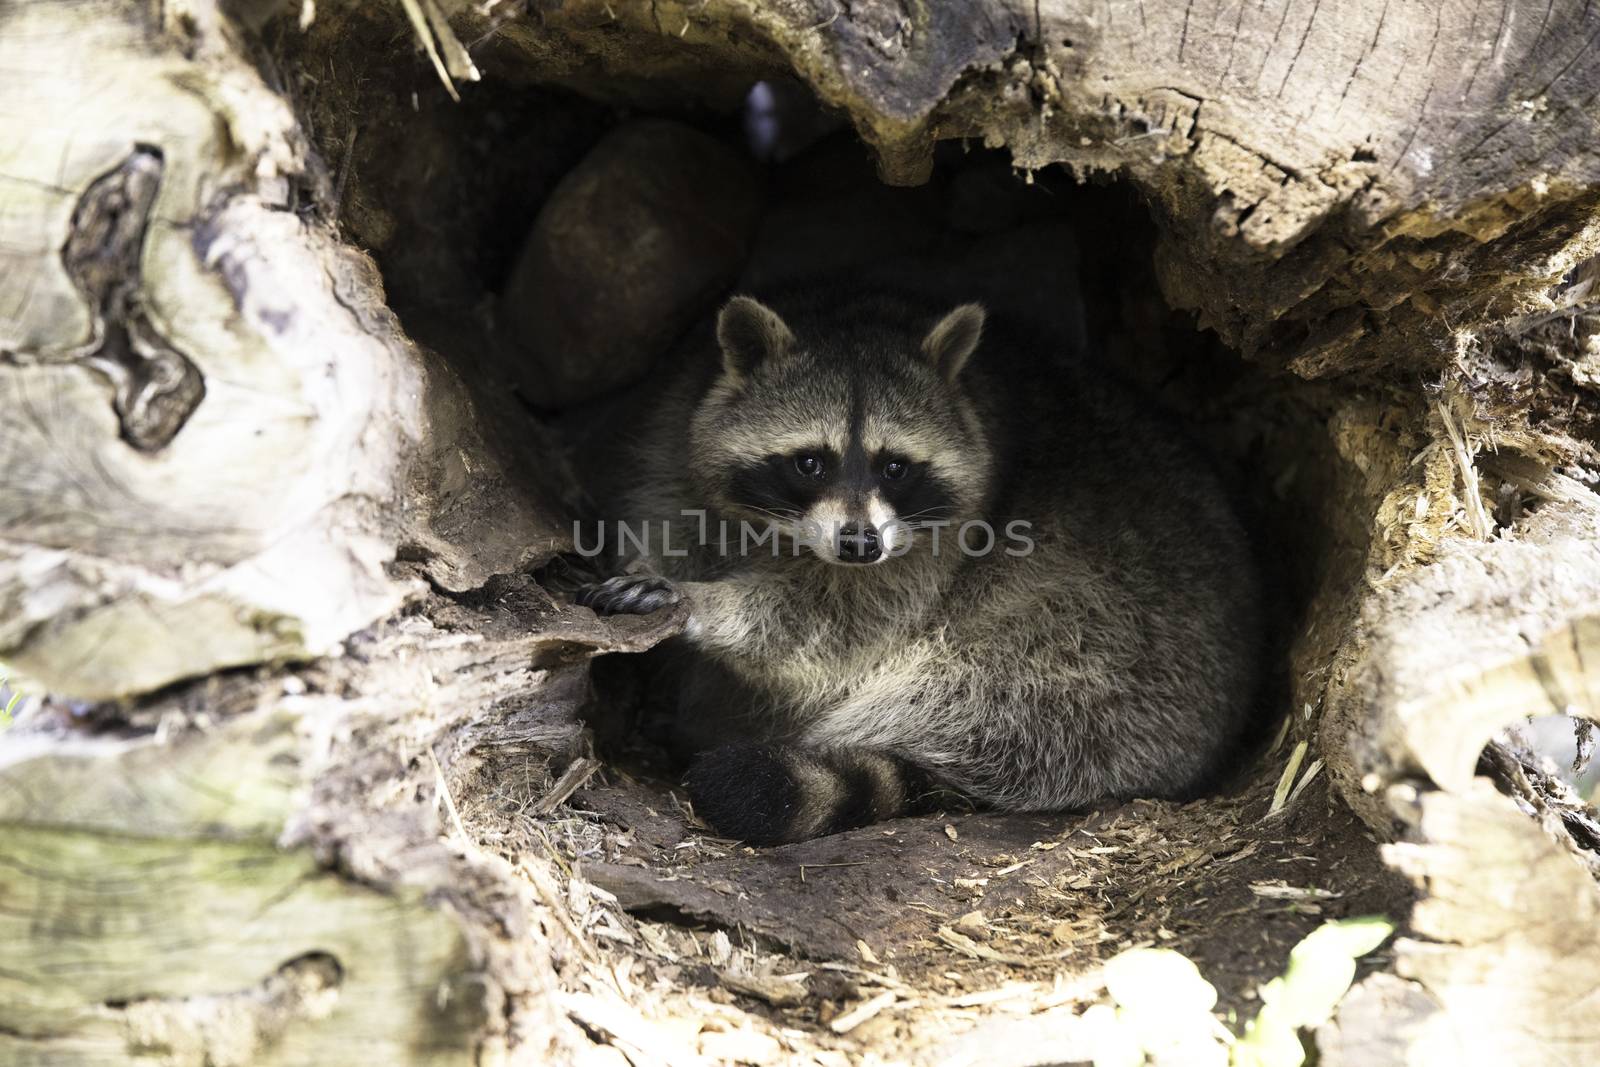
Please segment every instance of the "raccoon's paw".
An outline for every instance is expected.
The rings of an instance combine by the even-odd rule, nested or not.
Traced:
[[[778,746],[745,742],[724,745],[701,754],[690,767],[684,781],[697,815],[722,835],[757,845],[772,845],[804,839],[805,834],[796,832],[796,816],[803,806],[804,789],[790,762]]]
[[[579,590],[573,599],[577,604],[589,607],[600,615],[627,614],[648,614],[681,601],[681,594],[671,582],[666,579],[650,575],[625,575],[611,578],[597,584],[588,585]]]

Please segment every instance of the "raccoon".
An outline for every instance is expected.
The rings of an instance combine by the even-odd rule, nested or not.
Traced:
[[[664,651],[681,718],[701,749],[684,780],[697,812],[719,832],[757,845],[793,842],[917,811],[951,792],[998,811],[1061,811],[1131,797],[1189,798],[1223,771],[1253,706],[1261,676],[1261,583],[1245,533],[1218,476],[1184,435],[1103,372],[1029,330],[991,321],[981,304],[939,305],[907,294],[827,288],[769,298],[733,297],[658,403],[633,446],[621,513],[634,527],[632,572],[583,588],[576,599],[600,613],[646,613],[686,601],[688,626]]]

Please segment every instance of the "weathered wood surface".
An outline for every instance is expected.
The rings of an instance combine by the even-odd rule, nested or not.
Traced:
[[[571,744],[584,679],[561,668],[600,648],[642,648],[663,631],[608,628],[557,609],[517,574],[564,542],[550,452],[511,459],[492,406],[399,330],[370,261],[340,244],[318,208],[333,195],[286,99],[263,80],[247,35],[208,3],[150,8],[108,1],[0,7],[0,654],[31,687],[89,699],[129,697],[122,732],[96,735],[70,720],[34,723],[0,741],[0,942],[27,947],[0,969],[0,1051],[15,1062],[319,1063],[565,1060],[591,1048],[573,1020],[648,1059],[626,1007],[562,989],[548,953],[566,919],[540,859],[512,865],[455,843],[447,791],[500,745],[545,755]],[[1407,984],[1362,1002],[1414,1063],[1453,1062],[1463,1031],[1510,1063],[1593,1063],[1600,1041],[1580,999],[1600,984],[1591,944],[1565,924],[1594,921],[1597,887],[1571,843],[1471,777],[1477,753],[1498,728],[1535,709],[1596,713],[1594,592],[1600,575],[1592,492],[1552,468],[1594,466],[1573,412],[1597,403],[1583,352],[1594,318],[1545,294],[1598,244],[1600,15],[1574,0],[1461,3],[1085,3],[695,2],[466,5],[420,0],[407,8],[454,80],[481,69],[626,100],[737,99],[752,76],[792,71],[852,118],[894,182],[923,178],[936,137],[970,137],[1010,149],[1018,165],[1116,171],[1149,194],[1163,235],[1156,256],[1167,295],[1267,366],[1326,380],[1341,484],[1372,544],[1364,573],[1325,589],[1313,611],[1327,655],[1302,653],[1300,697],[1325,704],[1320,755],[1370,826],[1405,839],[1390,855],[1426,892],[1397,965]],[[336,53],[394,41],[399,8],[319,4],[307,38]],[[1496,362],[1543,314],[1569,328],[1560,366]],[[1488,475],[1547,505],[1495,528]],[[315,667],[230,675],[145,696],[229,668],[312,660]],[[1440,408],[1422,384],[1444,383],[1464,413]],[[1518,1012],[1514,1046],[1491,1008]]]
[[[485,1009],[482,990],[474,988],[468,938],[452,917],[429,906],[422,891],[365,889],[322,867],[309,851],[283,852],[269,842],[229,842],[110,836],[55,827],[7,828],[0,858],[7,868],[5,942],[16,948],[0,987],[0,1052],[8,1064],[125,1063],[144,1052],[169,1058],[293,1065],[342,1065],[373,1057],[389,1062],[470,1063]],[[276,981],[299,982],[304,988],[277,993]],[[316,959],[324,962],[315,976],[300,976]]]
[[[1600,899],[1591,867],[1574,855],[1556,827],[1551,835],[1530,832],[1526,812],[1480,777],[1456,792],[1434,791],[1419,797],[1419,842],[1386,846],[1386,859],[1416,880],[1425,893],[1412,915],[1414,936],[1396,945],[1396,972],[1416,982],[1440,1007],[1409,1037],[1411,1062],[1433,1064],[1476,1062],[1513,1065],[1579,1067],[1600,1058],[1600,1019],[1593,1010],[1594,991],[1600,987]]]
[[[1531,805],[1498,793],[1478,772],[1480,753],[1501,731],[1531,715],[1574,715],[1600,719],[1600,649],[1594,612],[1600,597],[1600,501],[1578,500],[1548,506],[1496,541],[1446,540],[1430,564],[1379,583],[1335,666],[1321,727],[1324,751],[1343,754],[1329,766],[1368,823],[1402,839],[1385,856],[1416,882],[1423,895],[1412,916],[1414,935],[1397,946],[1396,972],[1415,981],[1411,995],[1388,1002],[1392,1026],[1406,1031],[1399,1047],[1417,1063],[1463,1062],[1463,1055],[1506,1064],[1585,1064],[1600,1058],[1600,1019],[1583,1004],[1600,985],[1600,961],[1593,944],[1600,899],[1592,841],[1576,841],[1557,812],[1536,798]],[[1412,1021],[1418,1002],[1433,1006]]]
[[[488,1050],[580,1047],[551,998],[555,985],[547,948],[536,932],[544,908],[506,864],[461,842],[447,783],[507,746],[526,754],[535,783],[550,754],[573,753],[578,731],[571,714],[588,689],[581,661],[597,649],[633,649],[660,638],[665,620],[612,628],[566,624],[539,592],[506,590],[491,608],[437,604],[425,619],[397,620],[363,636],[351,658],[261,681],[238,675],[129,713],[135,735],[92,736],[38,714],[6,735],[0,750],[0,937],[0,1056],[7,1064],[121,1064],[144,1055],[174,1065],[224,1064],[479,1063]]]
[[[1262,360],[1307,376],[1335,375],[1358,367],[1435,365],[1451,350],[1451,329],[1510,312],[1555,281],[1595,244],[1588,227],[1600,178],[1595,101],[1600,91],[1600,13],[1579,0],[1514,0],[1492,8],[1440,0],[1419,3],[1204,0],[1156,4],[1141,0],[990,0],[963,4],[814,1],[769,5],[737,0],[627,4],[585,0],[506,21],[480,50],[489,62],[502,47],[534,74],[614,98],[644,99],[665,84],[724,103],[759,74],[794,70],[878,147],[886,179],[914,183],[926,178],[935,138],[969,137],[1009,149],[1022,168],[1063,162],[1083,171],[1117,171],[1150,192],[1165,235],[1157,255],[1168,297]],[[488,27],[460,2],[464,38],[475,41]]]
[[[459,384],[401,335],[370,263],[294,213],[292,186],[306,167],[305,147],[287,107],[238,56],[222,48],[197,65],[125,5],[28,3],[0,10],[0,373],[0,468],[6,476],[0,519],[0,657],[33,687],[94,700],[138,693],[230,666],[332,653],[345,636],[393,612],[425,585],[385,570],[404,543],[443,587],[465,589],[553,550],[560,531],[534,510],[537,491],[511,489],[500,458],[486,446]]]
[[[369,629],[430,589],[473,590],[555,550],[560,528],[536,486],[512,482],[461,383],[399,332],[371,263],[294,210],[307,158],[288,108],[202,18],[193,56],[134,5],[37,3],[0,8],[0,470],[0,656],[30,690],[91,699],[135,695],[234,666],[335,654],[326,674],[231,674],[122,711],[125,724],[109,734],[39,711],[0,744],[0,943],[0,1058],[9,1063],[325,1064],[474,1062],[514,1043],[533,1056],[577,1043],[553,1001],[536,909],[506,867],[441,843],[443,781],[479,745],[515,742],[547,757],[572,743],[577,695],[548,675],[601,647],[636,647],[639,640],[591,621],[557,618],[547,599],[506,588],[467,604],[437,597],[424,616]]]
[[[1377,824],[1391,817],[1382,810],[1382,790],[1397,781],[1420,776],[1452,791],[1469,787],[1482,750],[1499,732],[1531,715],[1600,715],[1600,536],[1600,501],[1548,506],[1512,536],[1491,543],[1447,542],[1431,565],[1385,584],[1366,602],[1363,637],[1342,666],[1348,679],[1327,710],[1323,729],[1355,759],[1334,769],[1352,797],[1372,796],[1367,815]]]
[[[86,740],[19,730],[0,753],[0,890],[7,903],[0,920],[0,938],[8,947],[0,978],[0,1051],[8,1064],[125,1063],[140,1053],[177,1063],[343,1064],[371,1055],[389,1062],[415,1062],[419,1049],[436,1049],[440,1062],[471,1062],[461,1051],[482,1026],[482,991],[472,988],[471,946],[461,924],[428,903],[426,886],[356,885],[322,864],[312,849],[282,851],[277,840],[308,804],[317,736],[305,715],[336,710],[308,698],[281,698],[199,729],[190,724],[176,737]]]

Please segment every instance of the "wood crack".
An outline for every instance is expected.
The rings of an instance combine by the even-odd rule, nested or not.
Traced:
[[[1338,109],[1342,107],[1352,87],[1367,56],[1375,52],[1386,22],[1389,10],[1389,2],[1386,0],[1379,17],[1378,22],[1371,40],[1358,57],[1348,77],[1340,95]]]
[[[1281,98],[1304,50],[1320,9],[1320,0],[1317,0],[1303,30],[1295,52],[1279,86],[1276,95]]]

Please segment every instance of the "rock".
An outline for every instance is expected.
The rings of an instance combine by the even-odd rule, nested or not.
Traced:
[[[585,401],[642,378],[654,358],[721,297],[741,269],[760,208],[761,193],[756,169],[734,149],[685,125],[665,120],[637,120],[612,130],[557,186],[542,209],[500,299],[500,324],[518,386],[527,400],[540,408],[561,408]]]

